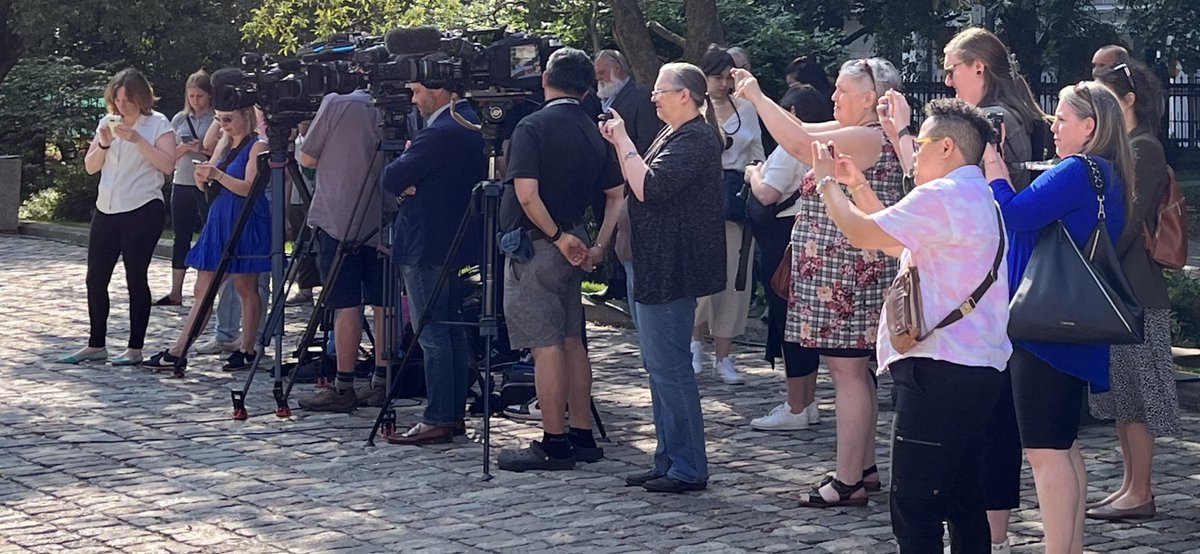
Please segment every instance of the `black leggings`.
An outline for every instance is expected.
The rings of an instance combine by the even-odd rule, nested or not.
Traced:
[[[187,270],[186,257],[191,247],[192,235],[201,229],[206,221],[208,206],[204,193],[194,185],[176,184],[172,186],[171,203],[171,210],[172,226],[175,234],[172,249],[172,270]]]
[[[151,310],[151,295],[147,277],[148,267],[164,225],[164,206],[162,200],[154,200],[132,211],[113,214],[95,213],[90,227],[86,279],[90,328],[89,347],[104,347],[110,306],[108,287],[119,256],[123,259],[130,302],[130,332],[128,348],[142,349]]]

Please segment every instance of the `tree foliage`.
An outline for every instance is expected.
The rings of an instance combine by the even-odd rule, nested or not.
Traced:
[[[1124,13],[1127,23],[1126,30],[1130,36],[1140,39],[1149,53],[1148,61],[1162,63],[1179,62],[1186,71],[1193,72],[1200,68],[1200,30],[1196,27],[1200,21],[1200,3],[1195,0],[1125,0]],[[1156,52],[1161,52],[1161,58],[1157,60],[1153,59]]]

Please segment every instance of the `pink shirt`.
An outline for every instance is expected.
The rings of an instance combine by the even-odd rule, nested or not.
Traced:
[[[897,203],[870,216],[882,229],[905,246],[901,259],[901,268],[911,261],[919,270],[926,331],[934,327],[971,295],[992,268],[1001,236],[996,206],[990,189],[978,166],[964,166],[941,178],[919,186]],[[877,351],[881,373],[892,363],[904,358],[929,358],[967,366],[990,367],[1003,371],[1013,349],[1007,334],[1009,298],[1006,261],[1002,259],[997,278],[973,311],[957,322],[934,332],[906,354],[897,353],[891,345],[886,324],[886,306],[881,317],[877,338]]]

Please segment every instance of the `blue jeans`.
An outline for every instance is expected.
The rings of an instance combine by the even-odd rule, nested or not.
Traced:
[[[233,342],[241,336],[241,300],[235,289],[232,277],[225,280],[219,292],[215,311],[216,325],[216,339],[221,342]],[[270,272],[259,273],[258,288],[262,309],[258,328],[260,336],[265,327],[270,305],[269,287],[270,281]],[[259,336],[253,339],[257,344]]]
[[[408,297],[414,331],[427,309],[432,313],[418,340],[423,354],[428,403],[423,416],[423,424],[441,427],[453,427],[457,421],[465,417],[467,391],[469,384],[472,357],[465,327],[448,325],[447,321],[461,321],[462,289],[456,276],[451,276],[437,299],[431,298],[442,266],[414,265],[401,265],[400,270]]]
[[[698,387],[691,364],[690,343],[697,302],[695,298],[683,298],[661,304],[637,304],[636,311],[643,363],[649,376],[653,416],[658,444],[653,459],[653,471],[689,483],[706,483],[708,476],[704,432]]]
[[[635,326],[637,326],[637,308],[634,297],[634,281],[633,266],[631,261],[623,261],[622,264],[626,276],[627,296],[627,300],[631,317]]]

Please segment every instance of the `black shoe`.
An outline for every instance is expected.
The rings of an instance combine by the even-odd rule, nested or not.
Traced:
[[[239,349],[231,353],[222,367],[222,371],[235,371],[245,369],[250,367],[255,357],[255,353],[248,353],[244,352]]]
[[[642,486],[647,482],[662,477],[663,475],[657,473],[652,469],[645,472],[627,475],[624,479],[625,479],[626,486]]]
[[[503,450],[498,457],[498,465],[501,470],[520,472],[532,470],[574,470],[576,459],[574,455],[566,458],[551,458],[543,449],[540,441],[533,440],[528,448],[516,450]]]
[[[604,452],[602,447],[583,447],[578,445],[574,445],[575,460],[579,462],[590,463],[602,460],[604,456]]]
[[[168,353],[170,352],[165,350],[152,356],[148,359],[142,362],[142,366],[157,369],[166,369],[174,367],[178,359],[179,358]],[[186,367],[186,359],[184,362],[184,367]]]
[[[645,482],[641,485],[648,491],[653,492],[680,493],[690,491],[697,491],[706,489],[708,482],[694,483],[689,483],[665,475]]]

